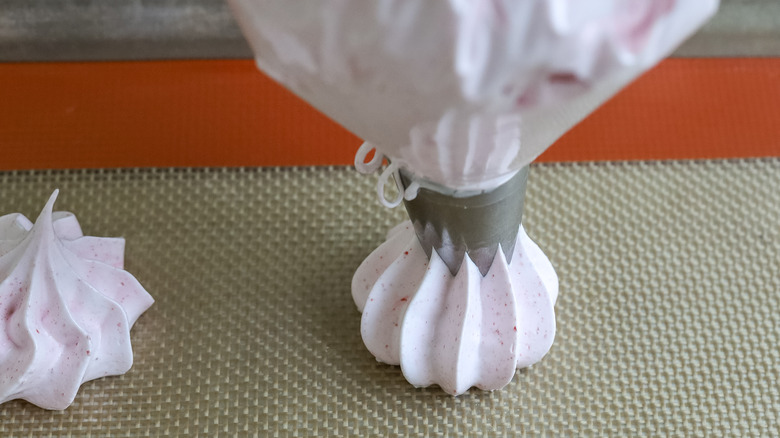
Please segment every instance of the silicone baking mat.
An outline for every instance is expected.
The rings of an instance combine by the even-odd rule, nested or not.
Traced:
[[[557,310],[558,332],[554,347],[541,363],[519,372],[505,389],[491,393],[475,390],[454,399],[437,388],[417,389],[406,383],[399,368],[377,363],[364,347],[359,334],[360,317],[350,297],[351,275],[364,257],[381,242],[387,229],[405,218],[403,209],[387,210],[375,201],[375,177],[361,176],[349,168],[296,168],[34,171],[0,173],[0,213],[22,212],[34,219],[54,187],[62,189],[56,208],[75,211],[87,235],[127,237],[126,265],[157,300],[131,331],[136,361],[129,374],[89,382],[82,387],[73,405],[65,411],[45,411],[20,400],[0,405],[0,436],[293,436],[320,435],[357,436],[498,434],[660,436],[724,435],[735,436],[779,436],[780,409],[780,159],[753,160],[547,164],[532,167],[524,222],[528,231],[550,257],[561,279]]]

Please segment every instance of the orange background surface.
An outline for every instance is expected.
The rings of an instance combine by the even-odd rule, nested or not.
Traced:
[[[351,163],[361,141],[256,70],[252,60],[208,60],[194,61],[0,64],[0,169],[115,167],[326,165]],[[714,158],[780,156],[780,59],[743,58],[739,59],[669,59],[645,74],[559,140],[541,157],[539,161],[632,160]]]

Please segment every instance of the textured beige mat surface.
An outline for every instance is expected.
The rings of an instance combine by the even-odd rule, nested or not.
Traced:
[[[780,159],[761,160],[535,166],[530,175],[525,221],[527,230],[551,258],[562,282],[556,307],[559,332],[551,352],[539,365],[517,373],[510,386],[492,393],[475,390],[455,399],[436,388],[416,389],[407,384],[398,368],[377,363],[364,347],[359,334],[360,317],[350,297],[350,277],[364,256],[381,242],[386,229],[404,219],[403,209],[385,210],[373,199],[375,178],[360,176],[350,169],[153,170],[16,172],[0,173],[0,213],[22,212],[34,219],[54,187],[62,189],[57,208],[75,211],[87,235],[127,237],[126,266],[158,301],[132,329],[136,363],[127,375],[85,383],[71,408],[61,412],[45,411],[20,400],[0,405],[0,436],[221,436],[388,435],[398,434],[459,435],[499,434],[660,436],[780,436]]]

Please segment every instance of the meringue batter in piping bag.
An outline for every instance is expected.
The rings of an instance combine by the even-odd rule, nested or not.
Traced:
[[[555,333],[553,309],[558,282],[547,258],[528,238],[520,223],[527,165],[559,137],[627,83],[667,55],[715,12],[718,0],[334,0],[303,1],[267,0],[229,0],[262,70],[367,142],[356,156],[356,168],[365,172],[378,170],[385,156],[389,161],[379,185],[393,178],[401,195],[386,205],[406,204],[411,222],[390,233],[387,241],[364,261],[353,279],[353,297],[363,314],[361,333],[368,348],[380,361],[400,365],[407,379],[416,386],[438,384],[446,391],[457,395],[472,386],[493,390],[507,384],[517,368],[531,365],[548,351]],[[373,161],[364,161],[371,149],[377,150]]]

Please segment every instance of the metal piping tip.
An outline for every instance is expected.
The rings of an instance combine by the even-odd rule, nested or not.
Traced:
[[[470,196],[455,196],[443,186],[439,191],[430,182],[424,181],[415,199],[403,201],[413,225],[417,236],[429,258],[434,248],[449,269],[453,276],[457,274],[463,262],[465,254],[469,256],[483,276],[487,275],[500,245],[508,263],[511,260],[522,216],[528,172],[527,165],[509,180],[495,189]],[[417,180],[413,176],[401,171],[401,179],[404,189]]]

